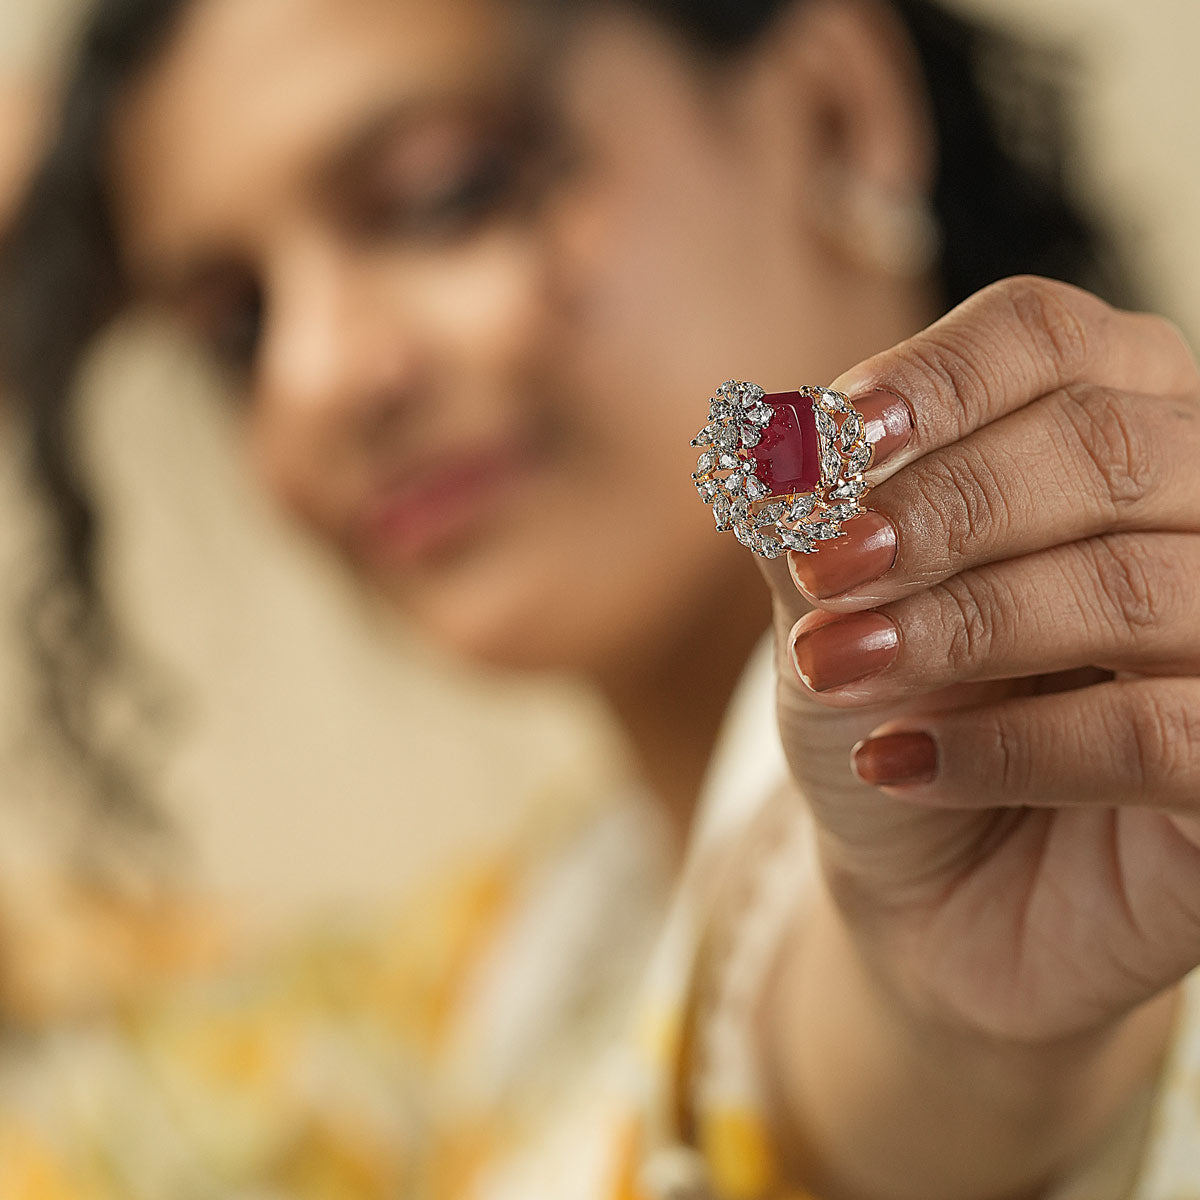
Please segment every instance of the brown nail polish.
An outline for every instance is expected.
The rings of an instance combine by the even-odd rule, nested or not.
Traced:
[[[938,754],[936,742],[928,733],[921,731],[906,731],[865,739],[854,746],[851,756],[852,769],[863,782],[876,786],[908,786],[932,782],[938,774]]]
[[[881,671],[895,659],[898,651],[898,630],[892,621],[879,612],[869,611],[841,617],[800,633],[792,641],[791,652],[794,667],[804,683],[814,692],[823,692],[857,681]]]
[[[870,466],[878,466],[908,444],[911,439],[914,427],[912,411],[906,401],[896,393],[883,389],[878,389],[850,398],[851,402],[864,416],[865,436],[875,449]]]
[[[843,527],[845,536],[821,543],[816,554],[789,553],[788,560],[793,580],[799,588],[813,598],[822,599],[831,597],[876,580],[894,566],[897,555],[897,534],[894,524],[880,512],[867,510],[845,522]]]

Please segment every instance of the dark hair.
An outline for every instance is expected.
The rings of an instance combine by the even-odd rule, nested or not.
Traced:
[[[124,298],[116,242],[105,197],[108,128],[117,98],[165,42],[191,0],[98,0],[81,44],[56,135],[0,258],[0,361],[29,431],[33,472],[55,520],[58,544],[44,588],[36,603],[32,643],[39,657],[51,717],[81,761],[88,762],[108,801],[130,811],[133,782],[98,745],[93,691],[122,656],[96,582],[97,520],[72,447],[71,392],[78,363],[92,337]],[[943,298],[949,306],[996,279],[1027,271],[1075,282],[1121,302],[1129,295],[1102,238],[1069,197],[1062,174],[1067,158],[1060,96],[1061,58],[1050,64],[1008,35],[953,15],[928,0],[890,0],[909,32],[927,83],[937,135],[939,168],[932,199],[944,238],[940,270]],[[614,0],[671,25],[699,51],[716,58],[736,55],[754,44],[794,0]]]
[[[947,308],[990,283],[1015,274],[1033,273],[1076,283],[1119,303],[1128,302],[1133,293],[1106,241],[1072,196],[1064,174],[1070,158],[1063,86],[1072,64],[1060,50],[1034,46],[992,26],[958,16],[930,0],[887,0],[905,25],[924,77],[936,133],[939,162],[931,200],[944,237],[939,273]],[[721,58],[741,52],[763,37],[793,0],[619,0],[672,25],[704,53]]]
[[[98,519],[77,451],[72,408],[75,378],[89,343],[121,306],[123,288],[117,247],[106,195],[108,127],[117,98],[167,37],[186,0],[104,0],[96,5],[80,43],[49,148],[0,247],[0,370],[26,439],[31,480],[49,518],[48,546],[27,600],[24,625],[44,717],[41,732],[51,737],[50,753],[59,768],[53,787],[80,790],[92,816],[118,816],[120,828],[151,835],[137,840],[139,850],[151,848],[167,830],[160,809],[148,793],[150,758],[141,752],[153,739],[139,735],[164,728],[172,707],[165,678],[118,629],[101,595],[97,569]],[[89,842],[103,842],[112,822],[98,821],[81,840],[79,859],[83,867],[107,869],[105,855]]]

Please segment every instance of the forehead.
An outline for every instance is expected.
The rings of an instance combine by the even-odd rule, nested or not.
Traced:
[[[319,166],[313,159],[352,138],[372,113],[427,106],[473,94],[485,94],[513,79],[526,61],[530,39],[520,0],[194,0],[167,47],[134,85],[118,111],[114,127],[117,218],[133,236],[134,248],[170,252],[178,241],[202,236],[217,214],[234,218],[244,210],[269,208],[294,187],[298,174]]]

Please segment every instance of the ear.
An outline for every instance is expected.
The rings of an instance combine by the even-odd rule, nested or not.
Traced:
[[[885,0],[793,0],[763,42],[760,80],[791,118],[789,161],[794,212],[807,214],[819,233],[856,258],[906,274],[929,268],[938,237],[928,201],[936,167],[934,126],[918,56],[900,19]]]

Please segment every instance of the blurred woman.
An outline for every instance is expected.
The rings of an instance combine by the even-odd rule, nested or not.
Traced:
[[[450,1195],[954,1197],[1178,1195],[1173,1155],[1200,1145],[1194,1117],[1175,1115],[1162,1063],[1183,1071],[1198,1024],[1180,982],[1200,960],[1193,572],[1200,563],[1195,362],[1166,321],[1116,310],[1091,293],[1022,271],[1106,287],[1099,244],[1053,184],[1007,152],[971,69],[987,42],[922,0],[522,5],[483,0],[108,0],[93,21],[61,128],[8,256],[11,373],[30,417],[41,475],[63,519],[69,587],[93,599],[92,516],[68,449],[67,385],[85,341],[125,301],[156,302],[190,324],[239,378],[247,435],[266,486],[373,590],[443,643],[478,661],[586,674],[608,698],[641,756],[648,797],[621,825],[593,829],[492,914],[417,1060],[429,1068],[400,1189]],[[764,566],[696,511],[688,444],[715,386],[730,375],[781,389],[830,380],[865,415],[873,489],[840,538]],[[183,1156],[213,1195],[233,1192],[228,1170],[190,1144]],[[82,644],[103,644],[91,603]]]

